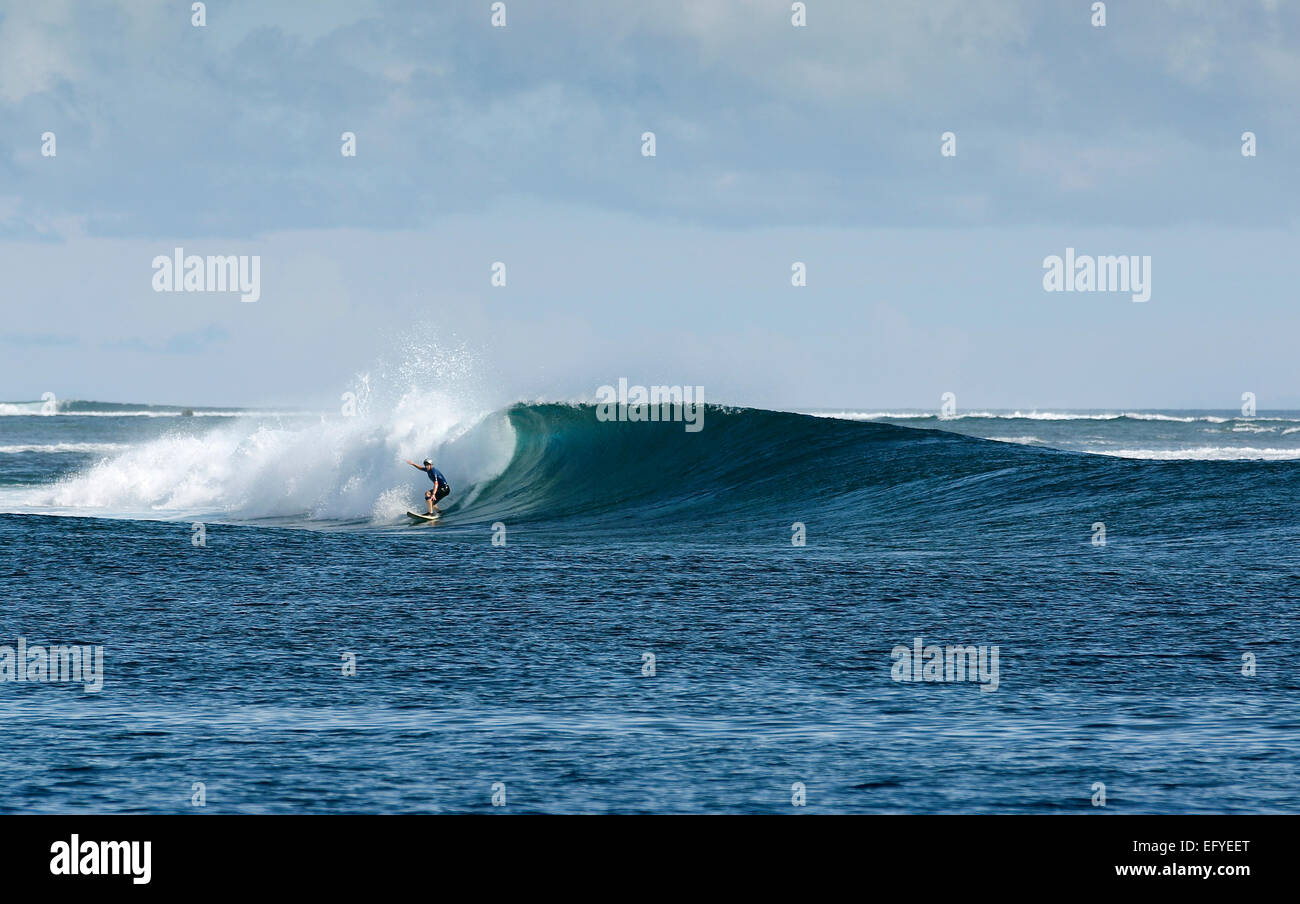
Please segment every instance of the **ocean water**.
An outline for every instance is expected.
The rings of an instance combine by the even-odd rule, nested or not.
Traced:
[[[886,409],[795,413],[709,406],[698,433],[679,424],[601,422],[593,405],[535,403],[462,409],[405,396],[350,417],[321,412],[212,410],[85,402],[0,404],[0,644],[103,646],[102,689],[74,681],[0,681],[7,754],[0,762],[0,810],[7,812],[801,812],[897,812],[1295,812],[1300,809],[1300,502],[1300,412],[976,412],[953,418]],[[982,646],[987,670],[965,680],[925,680],[898,653],[917,647]],[[401,513],[420,504],[427,480],[400,460],[433,456],[454,487],[441,523],[414,526]]]

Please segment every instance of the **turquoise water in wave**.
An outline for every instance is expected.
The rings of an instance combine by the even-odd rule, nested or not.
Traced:
[[[433,424],[399,411],[349,420],[302,411],[245,412],[67,402],[53,417],[14,402],[0,407],[0,643],[103,645],[103,690],[89,694],[78,683],[0,682],[0,713],[9,729],[0,775],[2,811],[193,812],[194,783],[204,783],[207,812],[792,812],[792,785],[802,782],[808,812],[1294,812],[1300,809],[1300,682],[1290,660],[1300,638],[1300,414],[1284,412],[978,412],[951,420],[888,409],[797,414],[709,407],[699,434],[678,423],[603,423],[589,405],[522,405]],[[998,646],[997,690],[975,681],[895,681],[893,649],[923,644]],[[439,525],[410,525],[401,512],[419,504],[427,480],[399,460],[429,451],[454,485]],[[1096,782],[1106,784],[1106,810],[1092,806]],[[356,676],[343,676],[344,654],[356,655]],[[1242,676],[1243,654],[1255,657],[1256,675]],[[504,785],[505,807],[492,806],[494,784]],[[807,545],[791,544],[799,522]]]

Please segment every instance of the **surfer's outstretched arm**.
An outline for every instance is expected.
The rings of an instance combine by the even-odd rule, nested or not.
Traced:
[[[409,460],[405,460],[406,463],[420,470],[424,470],[423,466],[419,465],[414,462]]]

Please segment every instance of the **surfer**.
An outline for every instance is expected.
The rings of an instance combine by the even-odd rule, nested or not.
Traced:
[[[442,499],[450,493],[450,488],[445,477],[434,465],[431,459],[425,459],[422,465],[416,463],[410,460],[405,461],[412,466],[426,472],[435,486],[426,492],[425,497],[428,504],[428,513],[432,515],[439,512],[436,502]]]

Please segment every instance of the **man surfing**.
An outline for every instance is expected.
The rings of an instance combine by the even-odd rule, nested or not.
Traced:
[[[441,514],[435,503],[450,494],[450,487],[444,475],[434,467],[432,459],[425,459],[422,465],[416,463],[410,460],[405,460],[407,464],[426,472],[434,485],[432,489],[426,491],[425,498],[428,503],[428,515]]]

